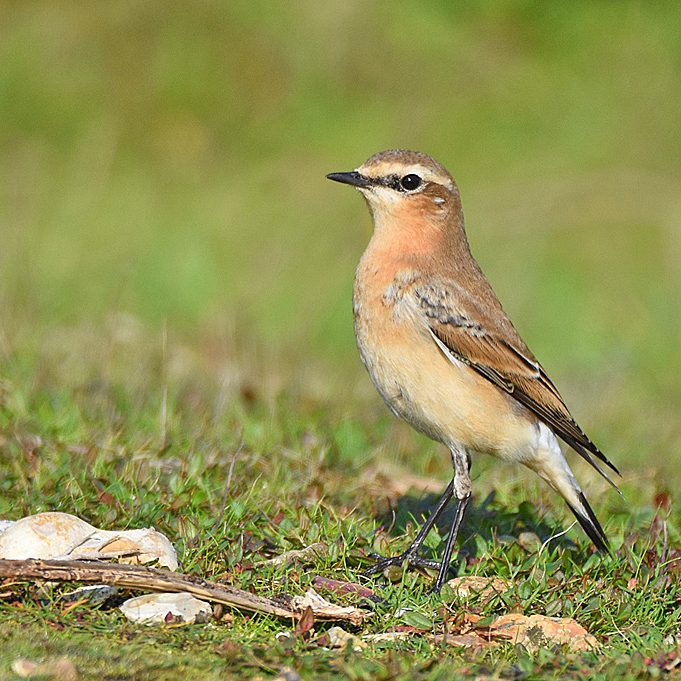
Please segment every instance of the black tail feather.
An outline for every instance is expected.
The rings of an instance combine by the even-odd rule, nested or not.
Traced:
[[[601,476],[622,496],[622,494],[618,487],[609,476],[594,459],[590,453],[596,454],[599,459],[603,461],[614,471],[621,477],[619,470],[592,444],[593,449],[584,447],[582,444],[571,438],[568,438],[560,434],[567,444],[596,469]]]
[[[579,492],[578,496],[586,513],[586,516],[575,508],[570,504],[568,504],[580,525],[599,551],[606,552],[610,552],[610,548],[608,540],[601,525],[583,493]]]

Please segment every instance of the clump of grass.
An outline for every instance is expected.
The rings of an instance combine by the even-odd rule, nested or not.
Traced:
[[[317,575],[369,584],[379,597],[378,603],[349,596],[344,601],[372,608],[376,614],[360,633],[379,633],[399,627],[415,628],[414,637],[392,644],[372,644],[360,654],[324,650],[303,636],[278,644],[274,634],[293,625],[269,618],[236,614],[231,624],[151,630],[127,624],[116,610],[85,605],[69,609],[58,599],[63,587],[47,593],[32,586],[10,588],[1,602],[4,665],[19,657],[70,656],[86,677],[164,678],[159,666],[171,675],[256,675],[291,667],[304,676],[342,673],[351,676],[444,678],[445,673],[511,673],[529,678],[540,673],[579,676],[578,669],[611,676],[635,669],[642,673],[673,648],[678,626],[679,515],[667,495],[649,496],[654,482],[627,483],[628,494],[645,494],[633,515],[606,494],[594,503],[614,541],[614,557],[599,557],[576,530],[537,548],[564,527],[568,517],[551,496],[535,493],[529,499],[526,484],[480,478],[472,511],[465,523],[455,572],[509,578],[512,589],[490,600],[460,601],[445,589],[442,600],[427,593],[431,578],[413,570],[368,580],[360,576],[374,550],[397,554],[410,541],[431,500],[411,491],[391,492],[389,475],[374,468],[387,454],[377,435],[396,447],[392,478],[399,482],[400,459],[411,456],[414,471],[432,466],[433,451],[422,451],[384,416],[360,415],[357,405],[329,402],[304,392],[255,392],[259,368],[226,341],[219,357],[202,351],[215,343],[207,338],[186,347],[172,340],[158,344],[141,329],[139,337],[119,353],[90,356],[74,332],[69,350],[80,358],[81,373],[68,380],[50,362],[51,352],[29,356],[14,348],[2,359],[3,399],[0,411],[2,517],[13,518],[45,510],[66,510],[104,528],[154,526],[167,534],[179,550],[182,569],[270,596],[304,594]],[[478,654],[426,642],[417,631],[438,631],[465,611],[485,618],[510,611],[575,618],[604,644],[600,652],[579,655],[548,649],[534,656],[506,647]],[[328,550],[307,565],[279,566],[263,563],[266,558],[322,541]],[[228,390],[213,381],[217,367],[228,373],[232,361],[240,366],[239,379]],[[435,556],[441,551],[447,518],[426,544]],[[445,463],[437,472],[446,481]],[[105,336],[95,346],[107,346]]]

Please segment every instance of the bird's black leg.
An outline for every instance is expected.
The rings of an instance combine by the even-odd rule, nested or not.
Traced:
[[[377,562],[363,573],[367,576],[381,571],[388,567],[402,565],[406,560],[411,566],[434,569],[438,569],[438,575],[432,589],[433,593],[439,593],[445,581],[449,570],[455,542],[467,507],[470,501],[472,485],[469,472],[471,464],[470,456],[461,448],[453,447],[451,451],[452,459],[455,475],[413,542],[403,553],[393,557],[383,557],[376,554]],[[443,558],[441,562],[419,558],[418,553],[426,537],[455,494],[458,501],[457,508],[446,543]]]
[[[463,498],[458,500],[456,512],[447,540],[442,560],[439,566],[439,570],[438,575],[432,589],[432,593],[439,593],[446,580],[449,569],[455,541],[466,509],[470,501],[471,495],[470,493]]]
[[[452,479],[428,518],[421,528],[415,539],[405,551],[397,556],[391,557],[385,557],[374,554],[378,560],[375,564],[365,571],[366,576],[380,572],[386,568],[392,566],[401,565],[406,561],[411,565],[415,567],[424,567],[434,569],[441,569],[440,563],[418,557],[418,553],[426,537],[451,500],[454,494],[455,483],[455,479]]]
[[[453,482],[453,491],[458,500],[456,512],[450,529],[438,575],[432,589],[432,593],[439,593],[446,580],[457,535],[467,507],[471,498],[471,490],[470,469],[471,463],[470,456],[461,449],[452,448],[452,460],[455,471]]]

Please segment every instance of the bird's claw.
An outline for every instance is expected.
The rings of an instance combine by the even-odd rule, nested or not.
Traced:
[[[371,558],[376,559],[376,563],[363,572],[363,576],[369,576],[381,572],[387,568],[396,566],[400,567],[406,562],[412,567],[424,569],[440,570],[441,564],[436,561],[422,558],[408,551],[393,557],[385,557],[375,553],[369,554]]]

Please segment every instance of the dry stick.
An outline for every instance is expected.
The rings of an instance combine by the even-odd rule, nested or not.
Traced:
[[[87,561],[45,560],[30,559],[24,560],[8,560],[0,559],[0,577],[7,578],[67,582],[104,583],[128,588],[159,592],[186,592],[204,600],[225,605],[242,610],[264,613],[280,617],[298,619],[302,614],[285,607],[271,599],[255,595],[237,588],[219,584],[179,573],[174,573],[164,570],[124,564],[110,564],[104,565]],[[316,615],[318,619],[324,619],[323,615]]]

